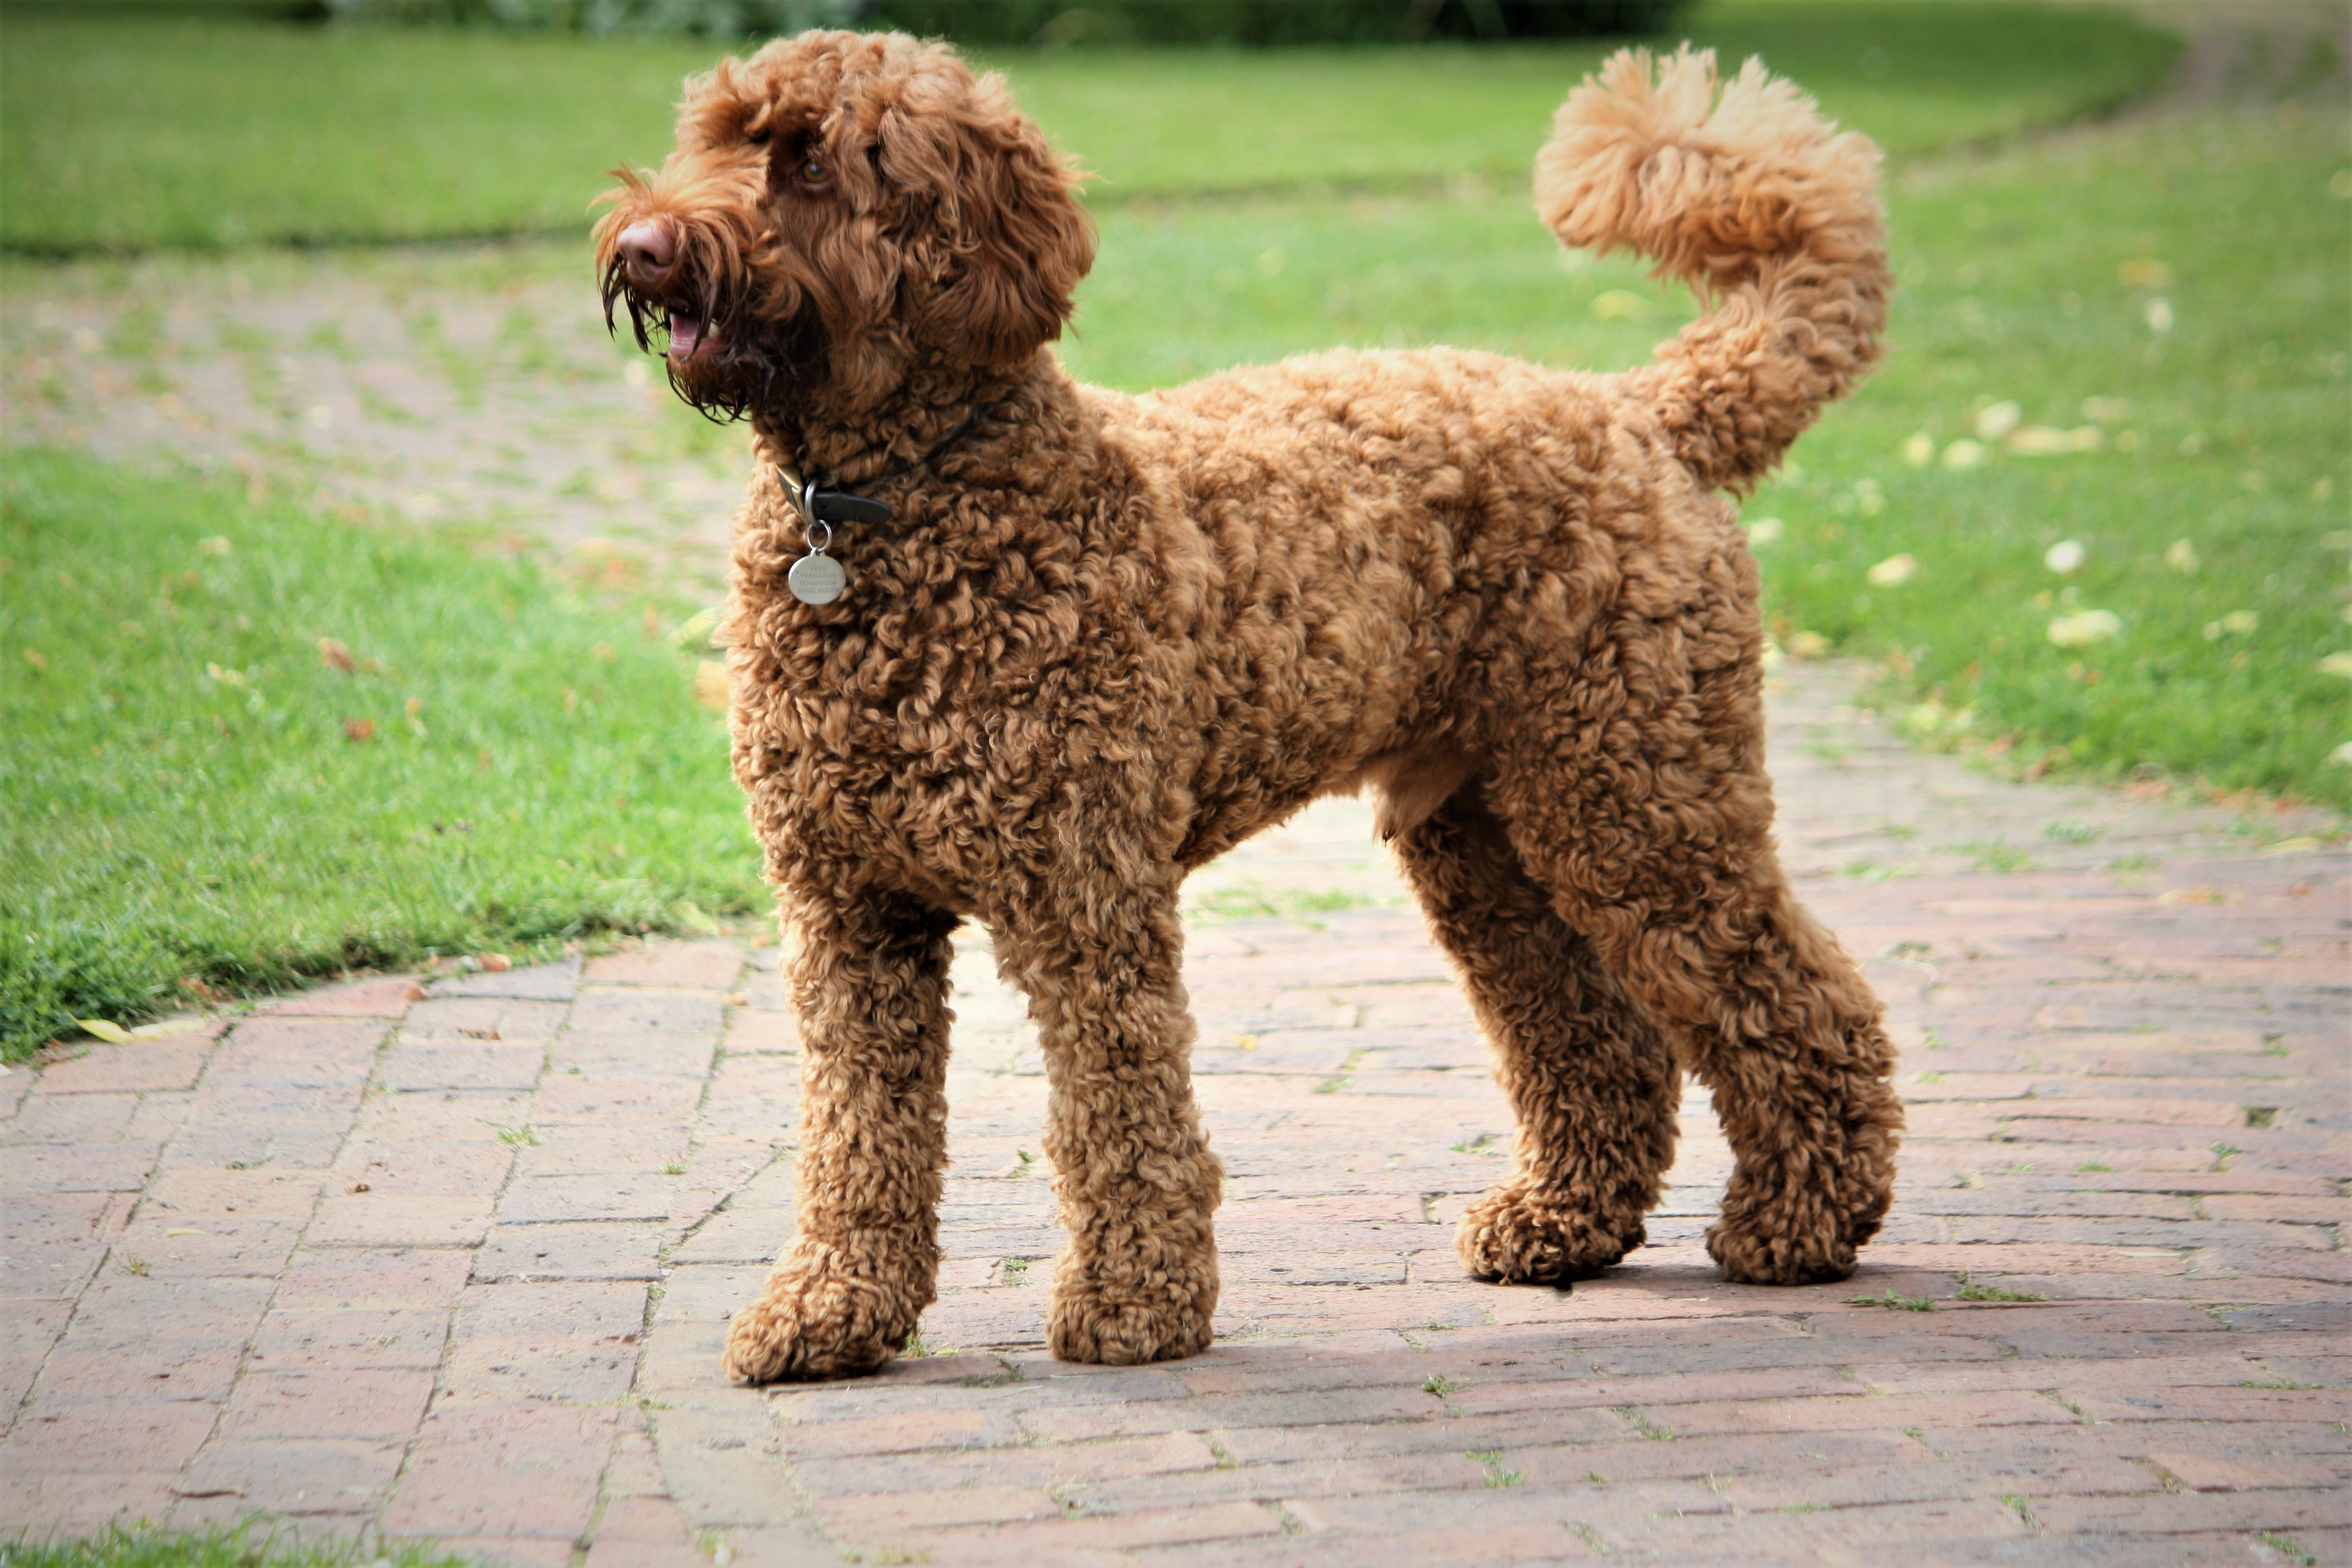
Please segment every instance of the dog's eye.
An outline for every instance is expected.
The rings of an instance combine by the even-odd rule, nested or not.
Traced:
[[[823,158],[815,154],[808,154],[802,162],[796,171],[796,176],[803,184],[814,187],[824,185],[832,180],[832,171]]]

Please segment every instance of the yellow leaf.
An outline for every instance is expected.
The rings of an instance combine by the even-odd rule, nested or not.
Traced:
[[[1866,575],[1872,584],[1884,587],[1896,586],[1907,582],[1917,574],[1917,563],[1911,554],[1904,553],[1886,558],[1871,567]]]
[[[188,1226],[179,1226],[167,1229],[164,1234],[165,1238],[169,1239],[190,1236],[200,1236],[207,1234],[199,1227]]]
[[[2045,426],[2031,426],[2013,431],[2005,441],[2011,450],[2024,456],[2049,456],[2096,450],[2104,444],[2104,434],[2096,426],[2086,426],[2069,430]]]
[[[1591,310],[1594,318],[1604,321],[1638,321],[1647,318],[1652,312],[1651,303],[1640,295],[1625,290],[1609,290],[1593,300]]]
[[[322,667],[335,668],[348,673],[356,670],[356,663],[347,646],[340,640],[331,637],[320,637],[317,645]]]
[[[2063,647],[2079,647],[2121,637],[2125,628],[2121,618],[2112,612],[2102,609],[2084,609],[2053,619],[2049,623],[2046,635],[2050,643]]]
[[[688,647],[707,643],[719,623],[719,613],[716,605],[701,610],[677,627],[669,636],[675,646]]]
[[[2017,428],[2021,422],[2021,406],[2015,400],[2002,400],[1990,405],[1976,415],[1974,421],[1974,431],[1979,440],[1989,442],[2000,440]]]
[[[132,1037],[130,1032],[111,1021],[101,1019],[78,1019],[74,1021],[86,1033],[96,1038],[113,1044],[128,1043]]]

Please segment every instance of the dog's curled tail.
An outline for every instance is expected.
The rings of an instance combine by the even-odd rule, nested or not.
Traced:
[[[1658,273],[1684,279],[1713,307],[1626,381],[1657,412],[1685,464],[1710,488],[1750,489],[1830,401],[1848,392],[1878,359],[1892,280],[1886,264],[1883,212],[1874,192],[1878,150],[1862,134],[1837,132],[1811,99],[1751,59],[1729,84],[1718,84],[1713,52],[1684,48],[1655,63],[1646,50],[1622,50],[1570,95],[1536,163],[1537,210],[1564,243],[1602,253],[1629,247],[1655,259]]]

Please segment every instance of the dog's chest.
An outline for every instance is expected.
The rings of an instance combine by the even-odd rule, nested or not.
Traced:
[[[745,617],[761,634],[737,653],[735,702],[736,764],[773,857],[861,865],[868,871],[961,906],[982,902],[1004,879],[1035,874],[1051,857],[1054,813],[1067,801],[1066,782],[1103,752],[1124,719],[1130,748],[1141,652],[1064,595],[1008,595],[986,578],[950,578],[932,591],[887,595],[889,580],[859,582],[853,563],[851,590],[839,605],[811,609],[771,591]]]

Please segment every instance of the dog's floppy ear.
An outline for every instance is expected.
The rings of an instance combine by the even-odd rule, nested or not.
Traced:
[[[1091,266],[1097,239],[1091,219],[1074,194],[1079,176],[1061,162],[1039,130],[1013,109],[999,78],[991,75],[971,84],[961,102],[904,103],[884,117],[877,146],[884,173],[903,188],[929,198],[908,241],[920,258],[910,270],[929,276],[938,288],[923,307],[927,338],[972,364],[1015,364],[1057,336],[1072,311],[1072,293]]]

